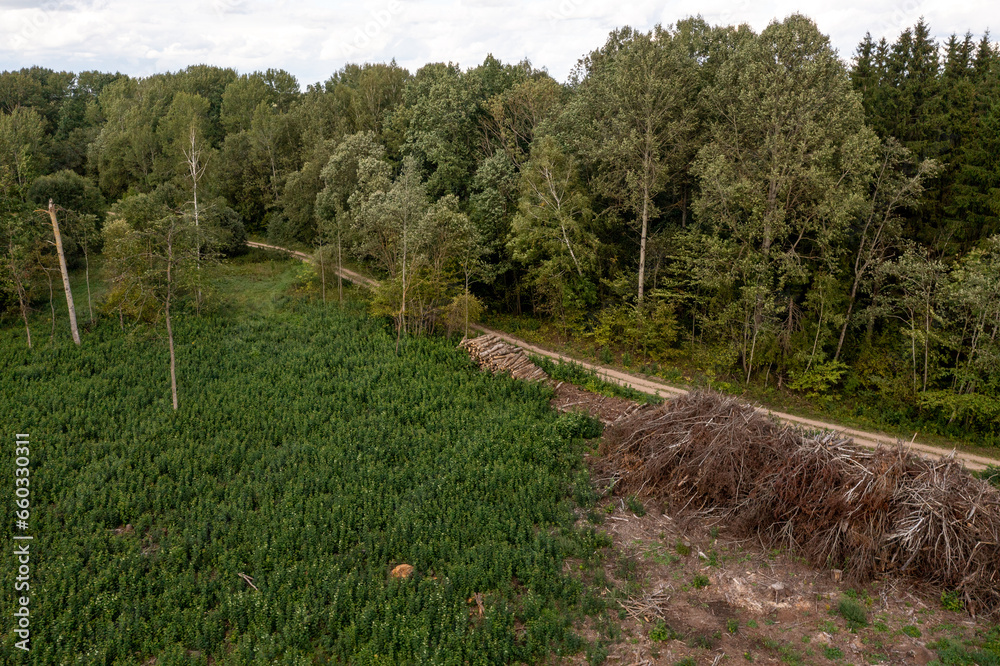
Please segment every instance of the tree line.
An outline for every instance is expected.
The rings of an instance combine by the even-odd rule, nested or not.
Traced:
[[[954,35],[940,45],[922,20],[890,42],[865,36],[847,63],[808,17],[793,14],[757,33],[746,26],[711,26],[699,17],[646,31],[618,28],[561,83],[527,61],[506,64],[490,56],[473,69],[435,62],[412,73],[394,63],[347,65],[324,82],[304,87],[282,69],[249,74],[203,65],[143,78],[93,72],[75,74],[36,68],[0,74],[0,188],[3,194],[4,307],[42,301],[53,262],[35,208],[52,197],[65,211],[70,257],[101,251],[112,288],[102,308],[118,317],[157,317],[175,294],[187,294],[197,309],[204,295],[199,262],[238,248],[245,232],[316,249],[324,300],[336,266],[349,258],[367,261],[384,279],[372,302],[375,311],[395,318],[398,334],[463,329],[484,310],[548,317],[565,337],[588,338],[597,347],[649,363],[682,361],[714,376],[817,395],[837,390],[947,423],[993,430],[1000,412],[997,293],[1000,287],[1000,52],[988,35]]]

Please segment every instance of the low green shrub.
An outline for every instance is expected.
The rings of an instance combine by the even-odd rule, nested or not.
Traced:
[[[848,598],[844,598],[839,603],[837,607],[837,612],[845,621],[849,629],[854,630],[864,627],[868,625],[867,613],[864,607],[854,599]]]

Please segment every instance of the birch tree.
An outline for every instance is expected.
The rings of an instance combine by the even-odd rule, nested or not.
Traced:
[[[369,189],[386,186],[387,166],[380,167],[386,150],[377,140],[374,131],[366,131],[347,136],[338,144],[321,173],[321,177],[324,187],[317,195],[315,209],[318,220],[318,230],[321,242],[331,237],[336,244],[338,299],[341,303],[343,299],[342,268],[343,250],[346,231],[351,228],[351,213],[349,202],[362,185],[359,179],[359,166],[362,160],[376,160],[365,164],[369,167],[375,166],[380,175],[367,174],[363,188]],[[361,191],[354,202],[362,201],[371,193]]]
[[[526,268],[530,282],[543,301],[542,306],[561,320],[565,334],[568,330],[568,316],[593,302],[594,288],[591,279],[596,259],[597,239],[592,229],[593,215],[589,198],[579,178],[575,161],[561,149],[551,135],[536,140],[530,159],[521,170],[519,207],[512,223],[508,247],[514,260]]]
[[[32,349],[32,339],[29,318],[34,279],[37,269],[37,263],[34,258],[34,251],[40,240],[38,232],[34,225],[27,224],[21,216],[9,215],[0,215],[0,241],[2,241],[2,263],[3,274],[13,292],[17,302],[18,312],[25,327],[27,347]]]
[[[882,143],[879,160],[871,176],[870,192],[862,207],[860,220],[849,230],[852,236],[850,240],[854,248],[851,264],[851,285],[848,295],[847,307],[833,360],[839,360],[862,284],[870,277],[880,264],[887,260],[890,252],[897,247],[902,235],[902,211],[919,203],[925,181],[935,175],[939,170],[938,164],[932,160],[924,160],[919,165],[915,165],[910,153],[892,137]]]
[[[128,305],[136,316],[164,322],[169,354],[169,368],[172,406],[175,411],[179,408],[177,380],[177,362],[174,337],[174,310],[191,283],[187,276],[198,266],[197,251],[204,241],[190,216],[157,203],[147,195],[134,195],[126,206],[119,205],[111,212],[111,220],[105,229],[105,251],[109,258],[109,277],[114,287],[111,296],[118,299],[119,312]],[[133,219],[128,219],[124,212],[131,213]]]
[[[191,189],[190,209],[196,236],[199,240],[202,236],[201,223],[201,211],[199,203],[199,186],[208,167],[213,151],[206,135],[208,125],[209,101],[199,95],[180,92],[175,95],[170,107],[161,125],[161,132],[164,136],[164,142],[169,148],[168,154],[176,161],[177,176]],[[203,297],[201,286],[201,260],[202,248],[200,244],[196,248],[196,305],[200,312]]]

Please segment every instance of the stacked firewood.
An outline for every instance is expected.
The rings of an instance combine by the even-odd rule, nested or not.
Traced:
[[[544,380],[548,378],[547,374],[533,363],[519,347],[510,344],[493,334],[488,334],[476,338],[464,339],[458,347],[467,351],[472,359],[483,369],[495,374],[508,373],[515,379],[530,380]]]

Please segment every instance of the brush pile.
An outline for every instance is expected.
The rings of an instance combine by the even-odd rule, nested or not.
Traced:
[[[543,380],[548,378],[547,374],[535,365],[519,347],[510,344],[493,334],[488,334],[476,338],[464,339],[458,347],[467,351],[472,359],[483,369],[495,374],[508,373],[515,379],[528,380]]]
[[[883,574],[904,574],[962,593],[967,608],[972,614],[1000,615],[1000,491],[974,477],[953,459],[931,461],[906,452],[901,446],[867,450],[834,433],[812,434],[780,424],[769,416],[733,398],[706,392],[696,392],[621,420],[605,431],[597,473],[615,482],[615,493],[657,498],[669,502],[673,510],[710,512],[727,518],[740,534],[759,536],[766,544],[787,546],[817,565],[843,569],[848,578],[861,582]]]

